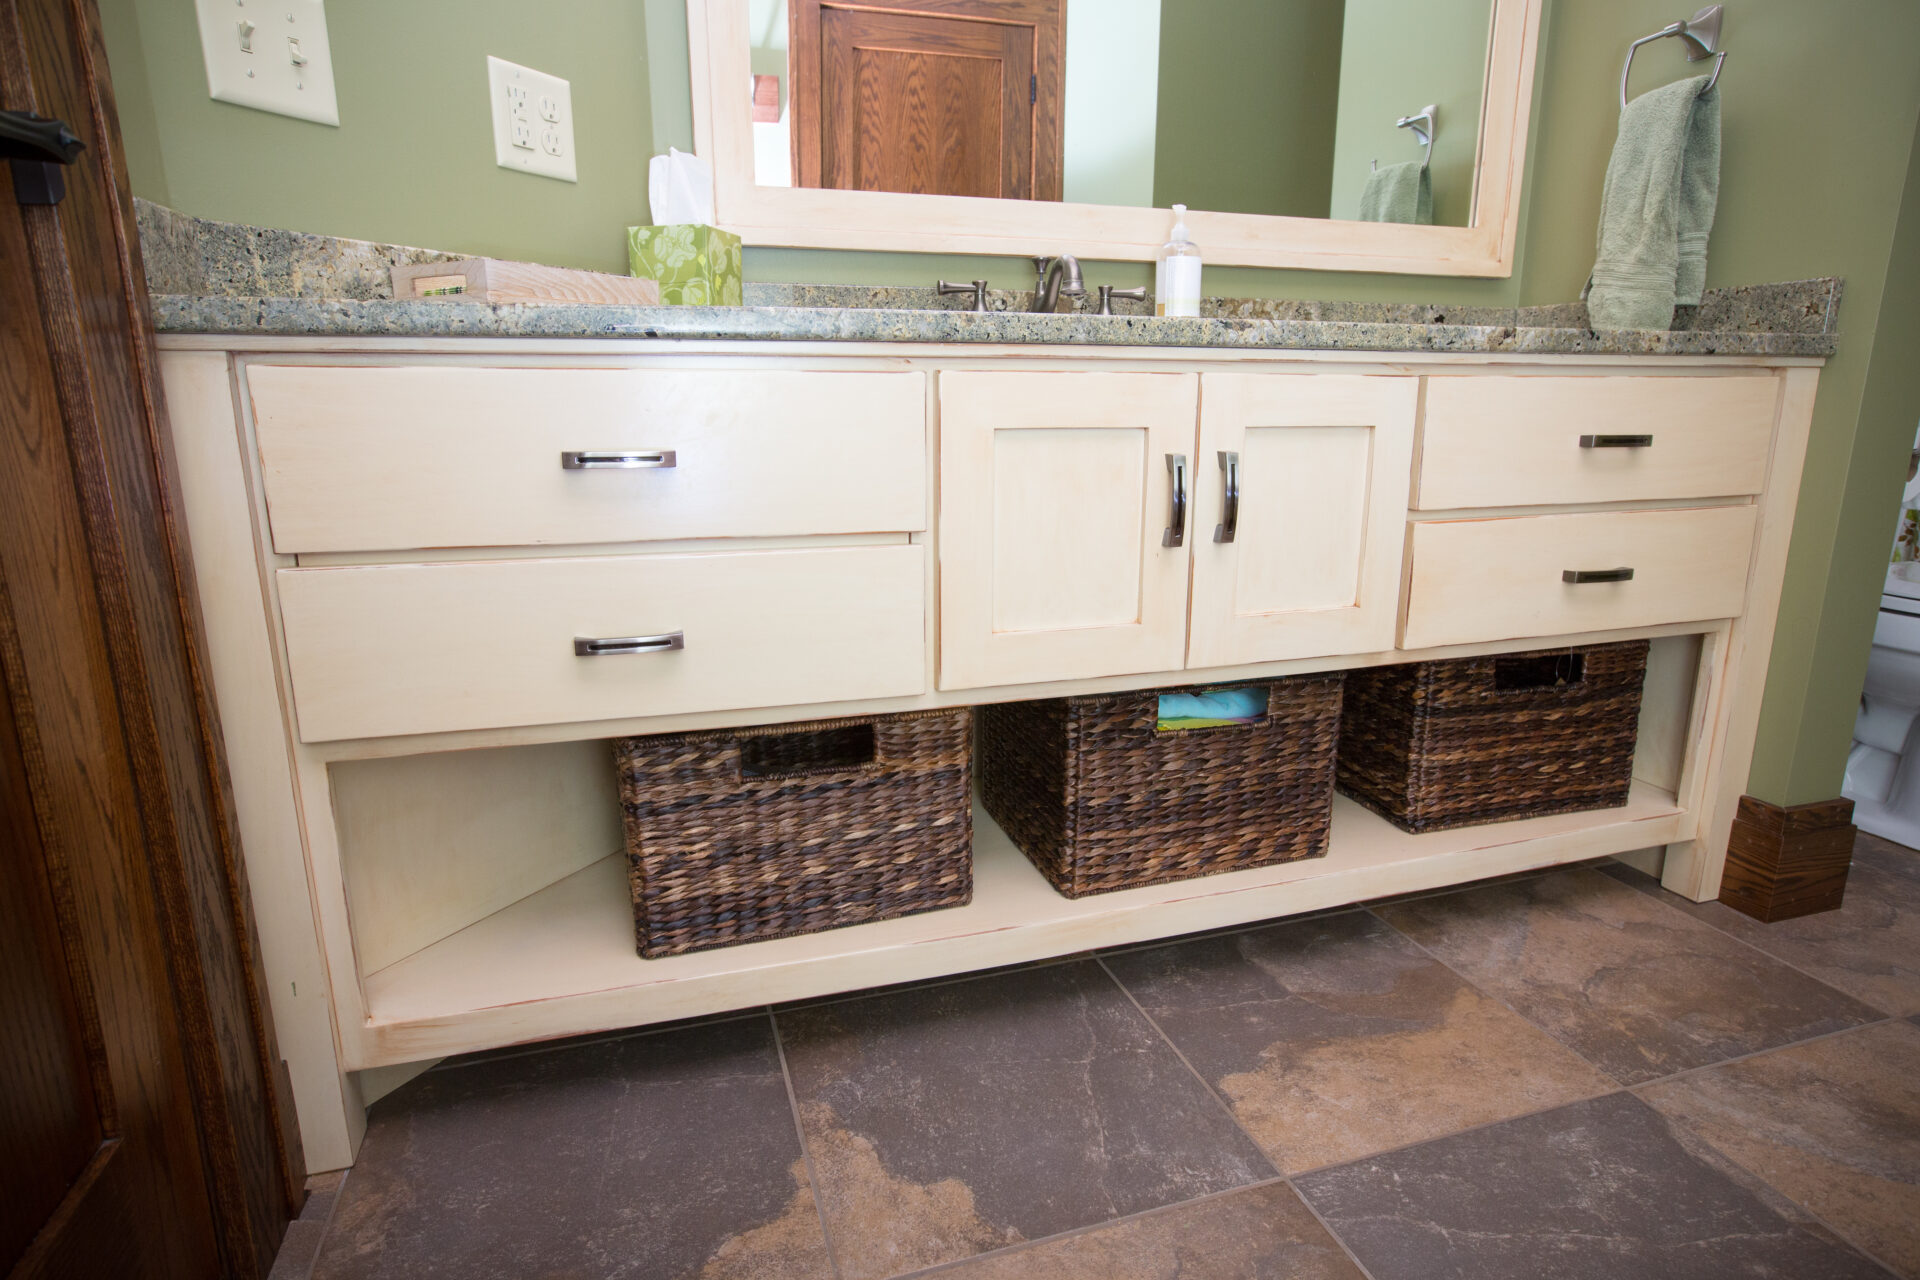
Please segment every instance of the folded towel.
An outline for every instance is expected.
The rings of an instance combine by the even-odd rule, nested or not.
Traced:
[[[1585,293],[1592,329],[1668,329],[1676,305],[1698,305],[1704,287],[1707,243],[1715,214],[1720,167],[1720,99],[1707,77],[1696,77],[1651,90],[1630,102],[1623,112],[1603,188],[1595,265]]]
[[[1159,695],[1157,730],[1184,730],[1257,722],[1265,717],[1268,707],[1268,691],[1266,685],[1259,685],[1192,693]]]
[[[1378,168],[1370,172],[1360,198],[1358,220],[1429,225],[1433,222],[1431,178],[1427,168],[1419,162],[1408,161]]]

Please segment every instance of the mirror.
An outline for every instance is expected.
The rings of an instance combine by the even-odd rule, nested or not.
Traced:
[[[688,0],[697,147],[714,162],[716,219],[754,245],[1021,255],[1068,251],[1090,259],[1151,260],[1167,235],[1171,203],[1189,206],[1188,224],[1208,263],[1480,276],[1510,275],[1542,0]]]
[[[1020,199],[1166,209],[1178,201],[1198,210],[1318,218],[1418,221],[1468,226],[1493,0],[747,0],[755,184]],[[1416,163],[1426,166],[1430,212],[1362,196],[1381,168]]]

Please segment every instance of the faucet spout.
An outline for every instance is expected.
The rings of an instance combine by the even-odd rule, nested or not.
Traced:
[[[1082,297],[1086,293],[1080,265],[1072,254],[1062,254],[1057,257],[1035,256],[1034,261],[1037,273],[1032,310],[1037,313],[1052,313],[1056,308],[1060,297]]]

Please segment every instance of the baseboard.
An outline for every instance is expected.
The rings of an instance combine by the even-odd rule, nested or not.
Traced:
[[[1853,801],[1844,798],[1786,807],[1745,796],[1741,797],[1732,827],[1719,901],[1762,921],[1773,922],[1835,909],[1841,905],[1854,843]]]

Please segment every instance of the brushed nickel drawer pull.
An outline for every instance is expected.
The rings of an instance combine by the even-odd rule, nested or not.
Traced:
[[[1579,447],[1584,449],[1605,448],[1647,448],[1652,446],[1653,438],[1651,434],[1587,434],[1579,437]]]
[[[639,469],[676,468],[676,451],[565,451],[561,453],[561,467],[570,470],[607,469]]]
[[[613,637],[600,638],[574,637],[574,655],[586,657],[663,652],[684,649],[684,632],[677,631],[649,636]]]
[[[1632,567],[1620,567],[1611,569],[1591,570],[1563,570],[1562,583],[1573,584],[1623,582],[1633,580],[1635,571]]]
[[[1230,451],[1218,451],[1218,461],[1223,474],[1223,502],[1221,522],[1217,525],[1213,537],[1215,543],[1231,543],[1235,540],[1240,499],[1239,453]]]
[[[1182,547],[1184,543],[1188,497],[1187,470],[1187,456],[1183,454],[1167,453],[1165,457],[1171,480],[1169,524],[1163,535],[1163,547]]]

